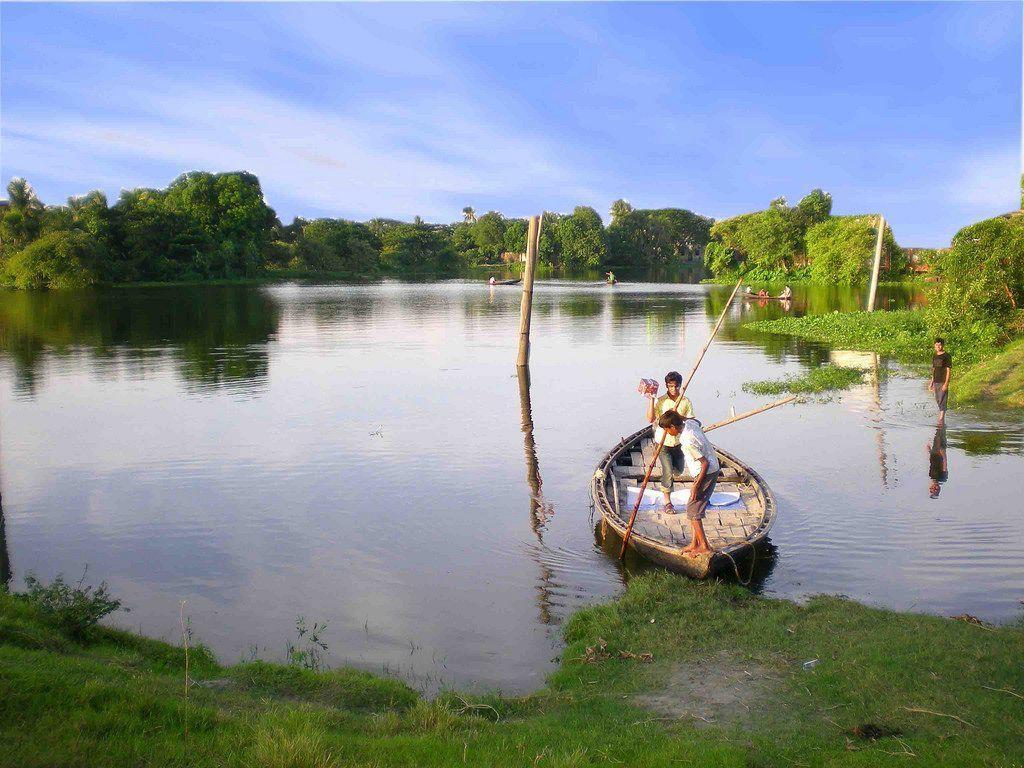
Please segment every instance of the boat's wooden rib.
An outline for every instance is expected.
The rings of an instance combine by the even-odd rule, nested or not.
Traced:
[[[697,578],[705,578],[719,572],[746,557],[765,539],[775,519],[777,507],[773,494],[758,474],[729,453],[716,448],[722,470],[716,491],[740,493],[741,507],[722,509],[708,507],[704,523],[707,539],[716,552],[709,555],[691,557],[682,553],[690,538],[689,525],[685,514],[666,515],[658,510],[639,510],[629,544],[638,553],[669,568]],[[602,529],[611,529],[620,539],[624,534],[636,498],[627,501],[627,488],[636,488],[644,474],[643,458],[653,454],[652,428],[647,426],[622,441],[602,458],[592,480],[591,495],[606,524]],[[677,489],[688,488],[693,479],[687,475],[675,475]],[[657,488],[661,472],[660,466],[656,464],[648,487]]]

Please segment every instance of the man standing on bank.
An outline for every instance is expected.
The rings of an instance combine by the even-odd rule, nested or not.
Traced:
[[[665,413],[674,412],[683,417],[693,417],[692,403],[680,391],[682,377],[677,371],[670,371],[665,377],[667,393],[657,399],[651,394],[647,409],[646,418],[649,423],[655,424],[653,439],[656,444],[660,443],[664,434],[665,441],[659,456],[662,471],[661,484],[664,497],[664,507],[666,512],[673,513],[674,509],[670,499],[673,481],[673,470],[682,473],[684,469],[684,461],[678,434],[665,433],[658,421]]]
[[[951,355],[944,350],[944,339],[938,336],[934,343],[935,354],[932,361],[932,378],[928,389],[934,393],[939,412],[938,423],[943,425],[947,404],[948,386],[951,373]]]
[[[700,422],[693,418],[682,419],[677,412],[669,411],[659,418],[659,424],[667,433],[679,439],[686,466],[693,479],[686,513],[690,523],[692,535],[690,544],[681,551],[689,555],[703,555],[713,551],[707,540],[702,522],[705,512],[715,488],[720,471],[720,465],[713,447],[704,434]]]

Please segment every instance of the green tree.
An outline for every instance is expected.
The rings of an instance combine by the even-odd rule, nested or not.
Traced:
[[[192,172],[180,176],[169,186],[164,197],[164,203],[168,210],[190,219],[200,227],[208,240],[213,244],[206,269],[212,276],[225,277],[254,274],[261,265],[264,248],[270,240],[271,230],[276,219],[273,211],[265,204],[259,181],[254,175],[244,172],[213,174],[205,172]]]
[[[798,202],[797,209],[800,214],[801,222],[805,227],[809,227],[828,219],[831,214],[832,206],[832,196],[819,188],[813,190]]]
[[[1024,215],[1014,215],[985,220],[961,229],[954,237],[949,251],[936,257],[933,272],[939,280],[928,285],[930,325],[938,332],[950,336],[990,343],[1008,340],[1011,335],[1024,333]]]
[[[491,211],[478,218],[475,223],[471,225],[471,232],[474,242],[482,257],[489,260],[499,256],[504,249],[504,242],[505,220],[499,212]]]
[[[503,238],[503,248],[505,252],[518,253],[525,253],[526,249],[526,241],[528,229],[527,221],[523,219],[511,219],[506,222],[505,232]]]
[[[0,244],[7,250],[13,251],[22,248],[38,236],[41,232],[44,207],[29,183],[24,178],[13,178],[7,186],[8,204],[0,221]]]
[[[4,265],[5,281],[23,289],[41,289],[48,288],[61,289],[85,287],[96,282],[95,264],[98,258],[98,248],[94,239],[84,232],[63,230],[45,234],[11,256]]]
[[[121,281],[150,280],[159,281],[208,278],[219,275],[213,270],[216,260],[215,245],[199,222],[186,214],[167,208],[162,191],[148,189],[124,191],[111,210],[117,248],[114,261],[105,271],[104,278]]]
[[[387,229],[382,237],[381,261],[386,268],[397,274],[449,273],[457,266],[457,257],[448,238],[443,233],[426,226],[413,224],[403,224]]]
[[[603,225],[599,215],[593,208],[580,206],[575,208],[572,214],[561,218],[555,223],[554,233],[560,247],[562,267],[569,269],[596,268],[607,261],[607,245]]]
[[[610,210],[610,226],[620,222],[634,210],[631,204],[627,201],[623,199],[618,199],[612,203]]]
[[[331,272],[358,275],[374,274],[378,270],[380,242],[365,225],[342,220],[325,218],[312,221],[304,225],[294,247],[294,257],[298,261],[292,265],[317,272]]]

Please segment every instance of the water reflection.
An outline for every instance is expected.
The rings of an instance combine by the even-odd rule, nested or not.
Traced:
[[[230,387],[251,388],[264,383],[268,373],[267,342],[275,336],[281,315],[276,304],[266,293],[248,286],[199,286],[185,290],[169,288],[136,288],[127,290],[34,292],[4,291],[0,303],[0,353],[13,364],[17,392],[22,396],[35,397],[46,363],[68,361],[85,350],[107,375],[118,375],[119,371],[132,378],[143,377],[171,361],[177,373],[196,390]]]
[[[7,540],[3,508],[2,493],[0,493],[0,589],[4,589],[9,587],[13,572],[10,559]]]
[[[544,500],[542,493],[542,482],[536,448],[530,393],[530,374],[528,366],[517,367],[526,467],[526,478],[529,489],[530,526],[537,540],[537,547],[531,549],[540,571],[538,590],[538,604],[541,624],[546,626],[553,623],[553,591],[562,588],[554,582],[554,570],[546,561],[543,534],[549,519],[554,513],[554,506]]]
[[[942,486],[948,479],[947,448],[946,431],[944,425],[939,424],[936,428],[934,437],[930,446],[927,446],[929,455],[929,466],[928,475],[931,481],[929,485],[929,496],[933,499],[938,498]]]

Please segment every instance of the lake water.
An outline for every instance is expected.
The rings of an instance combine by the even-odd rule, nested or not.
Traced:
[[[176,642],[180,600],[185,600],[194,635],[228,663],[252,656],[281,660],[299,617],[326,624],[327,661],[402,675],[428,691],[442,685],[519,692],[539,687],[560,652],[561,623],[580,606],[619,595],[629,574],[597,542],[587,486],[599,458],[614,442],[642,426],[645,404],[636,381],[690,368],[729,290],[681,283],[603,285],[544,280],[535,292],[530,386],[521,388],[515,367],[520,289],[465,280],[426,284],[175,287],[64,294],[0,293],[0,566],[18,589],[26,572],[105,580],[131,610],[114,623]],[[921,379],[898,374],[859,386],[831,400],[786,407],[715,432],[715,440],[758,470],[779,498],[772,559],[761,558],[753,586],[765,594],[795,598],[823,592],[844,594],[870,604],[1004,622],[1021,616],[1024,593],[1024,427],[1018,414],[950,413],[945,434],[948,477],[937,499],[929,498],[929,449],[936,441],[935,407]],[[788,310],[736,304],[689,391],[698,415],[712,422],[767,401],[740,391],[742,382],[797,372],[830,359],[871,368],[874,357],[745,331],[740,324]],[[793,312],[853,309],[863,301],[859,291],[798,291]],[[892,288],[881,298],[899,307],[913,298]]]

